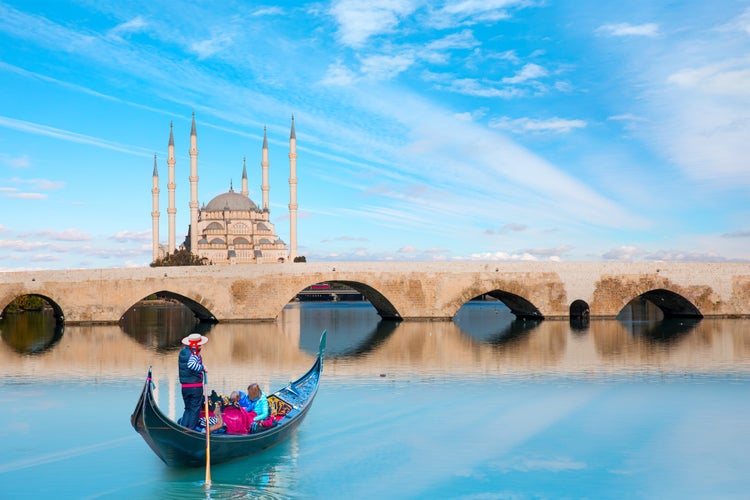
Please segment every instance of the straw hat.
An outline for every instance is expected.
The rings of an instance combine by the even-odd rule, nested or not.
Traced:
[[[185,345],[192,345],[190,344],[201,346],[208,342],[208,338],[198,333],[193,333],[187,336],[188,337],[183,338],[181,342]]]

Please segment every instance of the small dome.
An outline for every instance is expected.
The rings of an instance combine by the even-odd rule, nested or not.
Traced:
[[[205,211],[223,211],[227,209],[237,211],[257,211],[258,209],[254,202],[250,198],[239,193],[237,193],[230,189],[230,191],[219,195],[212,199],[204,208]]]

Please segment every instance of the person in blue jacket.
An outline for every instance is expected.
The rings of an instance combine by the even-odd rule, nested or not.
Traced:
[[[252,417],[253,430],[270,426],[271,424],[269,417],[270,413],[269,403],[265,394],[257,383],[253,383],[248,386],[246,394],[241,391],[239,393],[240,396],[239,403]]]
[[[200,409],[203,402],[203,378],[206,371],[202,361],[201,346],[208,342],[208,338],[196,332],[182,339],[184,346],[179,354],[178,361],[179,376],[184,404],[184,412],[182,418],[177,422],[185,427],[193,429],[198,425]]]

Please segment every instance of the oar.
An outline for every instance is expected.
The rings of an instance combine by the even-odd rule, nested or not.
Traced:
[[[206,435],[206,472],[205,487],[210,489],[211,485],[210,460],[210,425],[209,412],[207,388],[207,377],[204,371],[203,373],[203,382],[204,404]]]

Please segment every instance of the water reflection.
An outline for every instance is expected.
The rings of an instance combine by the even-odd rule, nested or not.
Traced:
[[[56,376],[143,377],[150,364],[156,377],[170,377],[170,384],[176,383],[176,357],[181,338],[192,330],[204,328],[211,340],[203,352],[217,387],[245,387],[250,379],[262,381],[265,389],[305,372],[316,353],[321,330],[328,330],[326,377],[348,379],[352,377],[415,373],[439,376],[458,373],[469,375],[540,373],[546,372],[587,373],[594,371],[668,370],[673,371],[750,370],[750,320],[705,319],[697,321],[683,319],[641,323],[591,319],[587,335],[574,330],[567,321],[522,321],[497,306],[480,303],[465,306],[453,322],[384,322],[369,304],[295,303],[284,309],[276,322],[200,325],[178,309],[164,307],[123,320],[122,325],[70,325],[64,330],[49,317],[43,322],[37,313],[26,313],[27,319],[7,317],[0,325],[3,341],[0,345],[0,364],[13,377]],[[19,355],[44,352],[44,356],[23,356]]]
[[[205,473],[203,468],[187,469],[164,469],[166,482],[159,486],[159,491],[150,492],[153,498],[198,498],[198,494],[202,491],[206,494],[205,498],[218,499],[240,499],[263,498],[275,499],[292,498],[294,493],[297,457],[297,437],[295,433],[290,439],[266,451],[261,454],[239,459],[219,465],[211,466],[211,487],[205,491]]]
[[[121,318],[120,326],[124,332],[141,344],[160,353],[164,353],[179,350],[182,346],[181,341],[185,336],[196,332],[206,336],[214,325],[213,323],[199,322],[189,308],[177,302],[159,300],[138,303],[129,309]]]
[[[333,307],[325,303],[290,304],[284,309],[290,311],[299,310],[300,328],[300,348],[311,355],[317,355],[320,335],[323,330],[327,330],[327,339],[326,356],[333,359],[361,357],[375,350],[385,342],[399,326],[399,322],[390,320],[382,320],[373,306],[366,302],[354,302]]]
[[[15,314],[6,314],[0,321],[0,335],[3,341],[15,351],[21,354],[33,355],[42,353],[51,348],[60,341],[64,333],[64,323],[56,319],[54,313],[50,308],[39,311],[31,311]]]
[[[462,333],[475,340],[495,346],[515,343],[530,333],[541,324],[542,319],[518,319],[503,302],[485,301],[477,301],[462,307],[454,317],[453,321]]]
[[[648,341],[660,343],[674,343],[678,342],[696,328],[701,321],[701,318],[665,318],[658,321],[623,322],[626,328],[635,336],[640,337]]]

